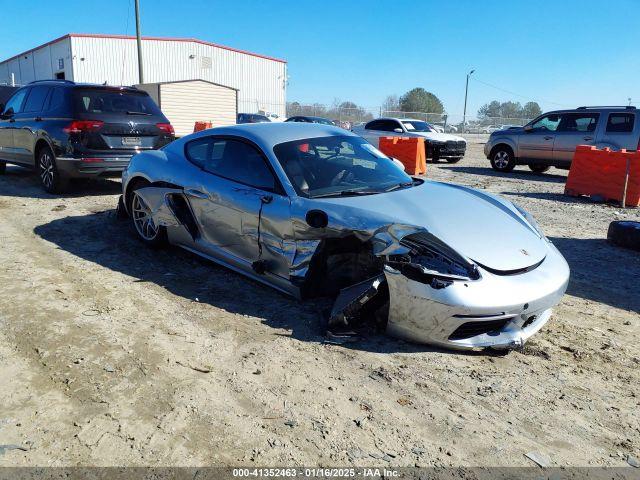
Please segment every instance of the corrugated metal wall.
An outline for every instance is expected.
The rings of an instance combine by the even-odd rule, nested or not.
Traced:
[[[283,62],[196,42],[143,39],[143,48],[145,83],[166,82],[184,80],[201,79],[238,89],[238,102],[242,111],[252,113],[262,110],[284,117],[286,102],[286,83],[287,65]],[[11,84],[11,73],[15,73],[15,82],[22,85],[34,80],[54,78],[59,69],[59,60],[62,59],[66,79],[84,82],[117,85],[132,85],[138,83],[136,39],[72,36],[60,40],[6,62],[0,63],[0,84]]]
[[[35,80],[55,78],[55,74],[59,72],[65,72],[65,79],[73,79],[72,64],[71,42],[69,38],[63,38],[63,39],[17,57],[8,61],[0,63],[0,84],[11,84],[11,74],[14,74],[15,83],[18,85],[24,85]],[[62,59],[62,69],[58,68]]]
[[[267,110],[284,117],[286,100],[286,63],[196,42],[161,40],[143,40],[144,76],[145,83],[167,82],[181,80],[201,79],[238,89],[239,104],[250,111]],[[73,64],[74,80],[86,82],[132,85],[138,83],[136,43],[135,39],[72,37]]]
[[[178,137],[193,133],[195,121],[211,122],[213,127],[220,126],[234,125],[236,121],[236,91],[232,89],[199,80],[191,81],[160,84],[148,84],[138,85],[139,88],[149,92],[152,97],[156,97],[156,101],[174,128]]]

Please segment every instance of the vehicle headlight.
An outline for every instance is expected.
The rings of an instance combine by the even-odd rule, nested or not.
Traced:
[[[387,263],[392,267],[397,269],[410,278],[414,275],[422,278],[415,278],[420,281],[431,278],[452,281],[458,280],[463,281],[477,280],[480,276],[479,271],[476,265],[465,258],[439,239],[428,232],[421,232],[408,235],[401,239],[400,244],[409,250],[406,254],[398,255],[392,255]]]
[[[525,219],[530,225],[542,238],[547,239],[539,225],[532,215],[525,210],[517,204],[513,203],[513,205],[518,211]]]

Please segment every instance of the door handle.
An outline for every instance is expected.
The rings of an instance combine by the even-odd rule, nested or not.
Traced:
[[[210,196],[205,193],[195,189],[188,189],[184,190],[185,194],[191,197],[202,199],[208,199],[209,197]]]
[[[551,136],[544,136],[545,141],[546,140],[550,140],[554,138]]]
[[[9,118],[9,123],[15,123],[15,119],[11,118],[10,120]]]
[[[42,117],[36,117],[35,116],[34,121],[38,122],[42,121]]]
[[[585,136],[583,139],[586,141],[590,141],[593,140],[593,137],[589,136]]]

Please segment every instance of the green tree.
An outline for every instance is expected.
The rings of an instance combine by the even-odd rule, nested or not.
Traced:
[[[418,87],[413,89],[401,96],[399,100],[400,110],[404,112],[423,112],[440,114],[444,112],[444,108],[443,104],[437,96],[432,93],[427,91],[423,88]]]
[[[500,116],[501,108],[501,103],[495,100],[480,107],[478,111],[478,117],[482,119],[492,118]]]
[[[522,118],[523,113],[522,112],[522,108],[521,103],[517,102],[508,101],[501,104],[500,113],[500,117],[507,118]]]
[[[524,118],[529,119],[533,119],[537,117],[542,114],[542,110],[537,102],[532,101],[528,102],[524,105],[522,113]]]

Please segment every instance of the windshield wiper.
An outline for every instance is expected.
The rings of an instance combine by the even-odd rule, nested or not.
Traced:
[[[338,197],[355,196],[359,196],[375,194],[380,192],[376,191],[366,190],[342,190],[344,191],[322,193],[310,196],[310,198]]]
[[[385,189],[384,192],[389,192],[401,189],[402,188],[407,188],[413,186],[415,182],[411,181],[413,182],[404,182],[393,185]]]
[[[131,111],[127,111],[126,114],[129,115],[136,115],[151,116],[152,114],[147,112]]]

